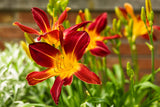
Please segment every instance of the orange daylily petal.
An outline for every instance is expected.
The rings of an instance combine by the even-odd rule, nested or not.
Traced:
[[[108,48],[104,43],[100,41],[96,41],[96,47],[94,49],[90,49],[91,54],[96,55],[94,56],[99,56],[103,57],[109,54],[110,54],[110,50]]]
[[[52,98],[54,101],[56,105],[58,105],[59,99],[59,95],[60,97],[62,87],[64,82],[60,77],[57,77],[50,91],[50,93],[52,97]]]
[[[95,29],[97,34],[99,34],[103,29],[104,31],[105,26],[106,28],[107,22],[107,13],[103,13],[97,17],[93,23],[91,23],[88,29],[90,30],[94,30]]]
[[[85,20],[85,15],[82,11],[82,10],[79,11],[79,15],[81,18],[82,22],[86,21]]]
[[[63,39],[64,37],[62,29],[63,29],[60,25],[59,28],[59,38],[62,49],[64,46]]]
[[[44,39],[47,43],[51,45],[54,44],[59,41],[59,31],[57,30],[54,30],[50,31],[44,34],[39,36],[37,39],[39,42],[41,39],[41,37],[44,38]]]
[[[118,9],[119,9],[121,13],[119,14],[122,15],[123,15],[124,18],[127,19],[127,13],[126,9],[122,8],[123,7],[118,7]],[[122,16],[119,16],[119,18],[120,17]]]
[[[85,26],[92,21],[85,21],[79,24],[77,24],[64,30],[63,32],[64,34],[64,39],[69,33],[70,35],[72,31],[73,32],[80,28]]]
[[[42,31],[44,33],[49,31],[47,30],[51,30],[47,15],[46,14],[44,11],[38,8],[34,7],[33,9],[32,7],[32,13],[35,21]]]
[[[127,3],[125,3],[124,6],[128,14],[130,14],[132,18],[135,18],[135,16],[133,8],[131,4]]]
[[[64,39],[64,49],[66,53],[66,54],[70,54],[72,55],[71,57],[75,56],[77,59],[78,60],[82,57],[85,51],[85,50],[87,47],[89,43],[90,39],[88,33],[84,31],[77,31],[73,32]]]
[[[21,30],[27,33],[32,34],[40,35],[40,33],[38,31],[34,29],[21,24],[18,22],[14,22],[13,25],[17,25]]]
[[[77,77],[81,80],[88,83],[93,84],[101,84],[101,80],[99,78],[95,73],[90,71],[85,65],[81,64],[80,65],[80,69],[78,71],[74,73],[76,77]]]
[[[121,36],[117,34],[112,36],[103,37],[103,40],[107,40],[119,38],[121,37]]]
[[[147,30],[144,23],[141,19],[139,20],[140,19],[136,19],[135,21],[134,19],[133,27],[133,31],[132,31],[134,36],[137,36],[135,37],[143,35],[147,33]]]
[[[145,34],[141,36],[143,37],[143,38],[147,40],[149,40],[150,39],[148,33]],[[153,31],[153,40],[156,41],[157,39],[155,34],[154,33]]]
[[[160,26],[155,25],[154,24],[153,29],[156,29],[160,31]]]
[[[52,97],[56,105],[58,105],[59,99],[59,97],[61,93],[62,86],[64,85],[67,86],[65,85],[70,85],[72,82],[73,76],[72,76],[68,78],[62,79],[58,76],[55,81],[50,91]]]
[[[73,80],[73,76],[72,76],[68,78],[65,78],[64,81],[64,86],[68,85],[72,85],[71,84]]]
[[[35,85],[49,78],[54,76],[52,72],[52,69],[48,69],[40,72],[35,71],[28,74],[26,78],[27,80],[29,85]]]
[[[55,57],[59,52],[59,50],[48,44],[43,42],[38,42],[36,43],[30,44],[29,47],[30,52],[33,59],[36,63],[42,66],[47,67],[53,67],[54,65]]]
[[[59,17],[58,22],[58,24],[62,24],[67,17],[67,12],[72,8],[67,7]]]

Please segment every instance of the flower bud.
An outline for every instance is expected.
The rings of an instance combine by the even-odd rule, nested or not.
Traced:
[[[146,12],[148,17],[148,14],[150,14],[152,10],[151,0],[150,2],[150,0],[146,0],[145,2],[146,6]]]
[[[116,27],[117,21],[114,17],[112,24],[113,22],[113,28],[111,28],[115,31],[116,31]]]
[[[81,23],[81,19],[79,15],[77,15],[76,20],[75,24],[76,23],[77,24]]]
[[[119,33],[121,29],[121,20],[118,20],[117,25],[117,29]]]
[[[84,11],[85,17],[87,21],[91,21],[92,20],[90,11],[88,11],[90,10],[86,8]]]
[[[128,61],[127,64],[127,74],[131,80],[134,76],[134,72],[132,68],[131,67],[130,63]]]
[[[154,19],[154,12],[152,10],[150,14],[151,19],[152,23]]]
[[[141,18],[144,23],[146,23],[146,17],[144,7],[142,7],[141,10]]]

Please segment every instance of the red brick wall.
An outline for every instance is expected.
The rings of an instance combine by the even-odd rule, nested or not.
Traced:
[[[16,21],[20,22],[25,25],[27,25],[34,28],[38,28],[35,23],[33,19],[32,15],[30,11],[0,11],[0,49],[4,49],[4,42],[17,42],[24,39],[23,33],[19,28],[12,25],[12,23]],[[142,75],[149,74],[151,71],[151,67],[150,52],[148,48],[144,43],[148,41],[139,37],[136,41],[137,45],[138,61],[138,63],[140,71],[139,74],[141,78]],[[122,64],[124,68],[126,67],[126,63],[129,61],[131,61],[130,51],[128,43],[126,39],[125,38],[121,38],[122,42],[122,44],[120,48],[120,52],[122,56]],[[155,44],[155,68],[158,69],[156,68],[160,67],[160,46],[159,41],[156,41]],[[118,63],[118,56],[113,53],[108,56],[107,57],[107,65],[108,67],[112,67],[112,65]],[[76,18],[77,12],[73,11],[70,11],[68,17],[69,21],[73,24],[74,24]],[[112,19],[116,17],[114,13],[112,12],[108,12],[108,24],[111,25],[112,21]],[[156,24],[160,24],[159,15],[157,12],[155,15],[155,22]],[[93,18],[94,18],[99,15],[103,11],[99,12],[92,12],[92,14]],[[159,78],[160,74],[157,74],[157,79],[156,84],[160,84],[160,80]],[[160,36],[159,34],[158,40],[160,40]],[[160,33],[160,32],[156,32],[159,33]]]

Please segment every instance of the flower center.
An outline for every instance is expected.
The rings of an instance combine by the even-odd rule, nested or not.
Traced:
[[[55,68],[54,70],[56,74],[57,72],[58,76],[59,74],[62,79],[64,79],[64,78],[72,76],[74,73],[75,72],[79,69],[79,65],[75,57],[71,56],[71,54],[66,54],[68,55],[58,55],[56,56],[57,62],[56,60],[54,65],[55,65],[54,69]]]
[[[90,38],[90,42],[86,50],[87,51],[91,49],[94,49],[96,46],[96,41],[102,41],[102,38],[97,34],[95,30],[92,30],[90,31],[86,29],[86,32],[89,34]]]

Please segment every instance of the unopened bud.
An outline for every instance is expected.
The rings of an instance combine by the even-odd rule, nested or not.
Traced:
[[[130,19],[129,22],[129,28],[132,29],[133,27],[133,19]]]
[[[152,23],[154,19],[154,12],[152,10],[150,14],[151,19]]]
[[[115,12],[118,18],[121,18],[123,16],[120,11],[118,7],[116,7],[115,10]]]
[[[117,29],[119,33],[121,29],[121,20],[118,20],[117,25]]]
[[[113,28],[112,28],[115,32],[116,30],[116,25],[117,21],[114,17],[113,22]]]
[[[87,21],[91,21],[92,19],[91,14],[89,10],[89,9],[86,8],[84,11],[85,17]]]
[[[146,23],[146,17],[144,7],[142,7],[141,10],[141,18],[144,23]]]
[[[77,24],[81,23],[81,19],[79,15],[77,15],[76,20],[75,24],[76,23]]]
[[[152,10],[151,0],[150,2],[150,0],[146,0],[145,2],[146,6],[146,12],[148,17],[148,14],[150,14]]]
[[[130,78],[131,80],[133,78],[134,74],[134,72],[132,68],[131,67],[130,63],[128,61],[127,64],[127,74]]]

